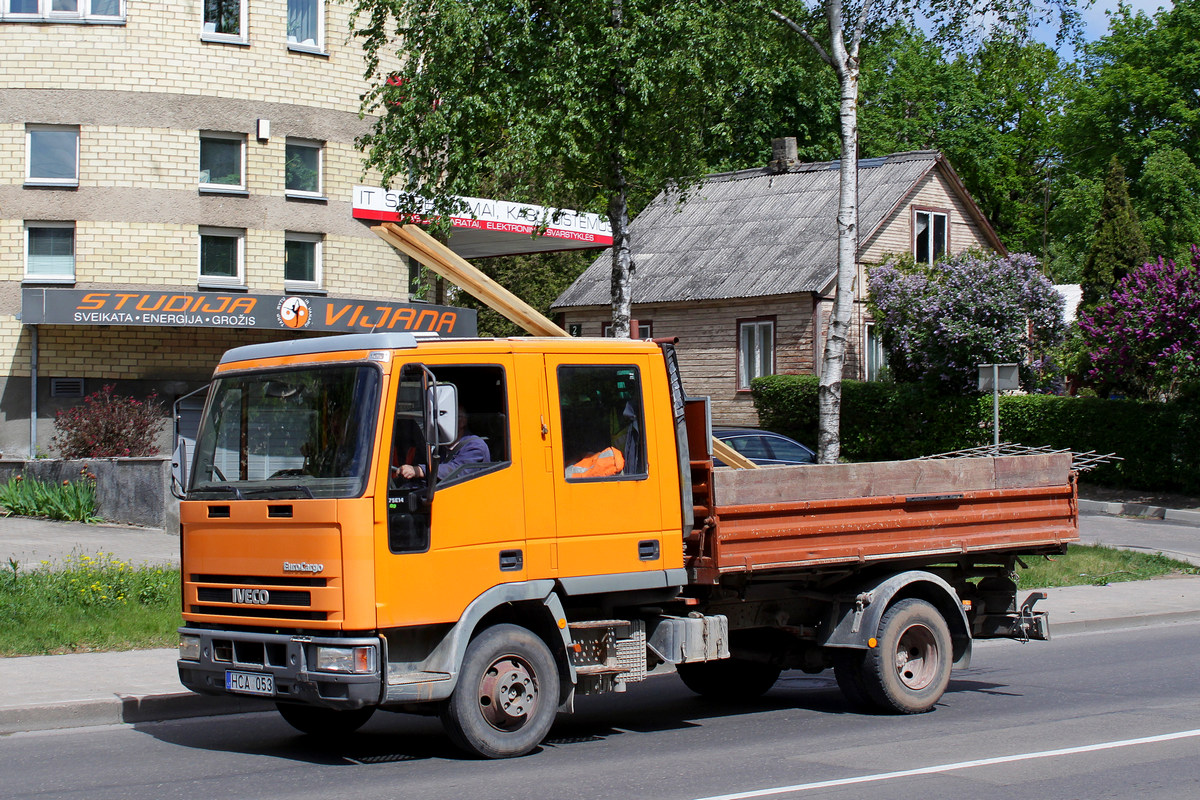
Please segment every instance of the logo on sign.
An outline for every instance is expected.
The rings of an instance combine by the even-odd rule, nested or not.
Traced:
[[[311,321],[311,310],[308,303],[304,298],[288,296],[283,298],[278,305],[277,313],[280,323],[286,328],[298,329],[307,327]]]
[[[261,589],[244,589],[234,588],[232,591],[232,602],[240,604],[266,605],[270,600],[269,591]]]

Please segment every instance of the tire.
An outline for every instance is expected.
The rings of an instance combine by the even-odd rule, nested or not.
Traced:
[[[493,759],[521,756],[535,749],[546,736],[556,717],[560,690],[559,672],[551,651],[541,639],[527,629],[512,624],[500,624],[485,630],[468,644],[455,690],[441,710],[442,724],[454,744],[470,754]]]
[[[374,706],[351,710],[341,710],[287,703],[276,703],[277,708],[282,717],[293,727],[304,734],[324,739],[333,739],[353,733],[368,721],[376,711]]]
[[[873,710],[875,706],[870,697],[863,680],[863,670],[864,652],[859,650],[848,650],[839,653],[835,658],[834,672],[839,688],[850,706],[857,710]]]
[[[877,633],[878,645],[866,651],[863,657],[861,677],[867,696],[881,710],[907,714],[923,713],[932,709],[942,696],[949,682],[953,655],[948,625],[936,608],[926,601],[915,599],[903,599],[887,610],[881,619]]]
[[[677,664],[677,671],[684,684],[695,693],[707,699],[722,701],[752,700],[761,696],[771,689],[778,679],[781,669],[770,664],[731,658],[711,661]]]

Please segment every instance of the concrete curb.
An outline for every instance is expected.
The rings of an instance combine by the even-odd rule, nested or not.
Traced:
[[[1142,504],[1110,502],[1080,499],[1077,504],[1081,513],[1103,514],[1113,516],[1153,519],[1161,519],[1193,525],[1200,526],[1200,510],[1180,510]]]
[[[136,723],[270,711],[274,710],[274,704],[267,701],[248,699],[203,696],[188,692],[163,694],[126,695],[23,706],[0,707],[0,735],[22,732],[53,730],[127,723]]]
[[[1075,621],[1064,620],[1059,616],[1052,617],[1050,628],[1052,636],[1086,632],[1112,631],[1153,626],[1157,625],[1200,621],[1200,610],[1190,610],[1186,611],[1153,613],[1136,616],[1104,618]]]

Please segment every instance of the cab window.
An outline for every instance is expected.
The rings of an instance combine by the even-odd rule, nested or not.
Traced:
[[[614,480],[646,478],[646,468],[642,388],[639,370],[633,366],[560,366],[557,371],[560,404],[564,476],[567,481]]]

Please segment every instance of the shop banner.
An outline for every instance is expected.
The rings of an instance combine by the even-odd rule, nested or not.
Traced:
[[[355,299],[342,299],[305,295],[266,295],[231,293],[152,291],[95,291],[68,289],[28,289],[22,289],[22,320],[23,324],[68,325],[193,327],[340,332],[426,332],[456,338],[477,336],[477,312],[471,309],[416,303],[400,303]]]

